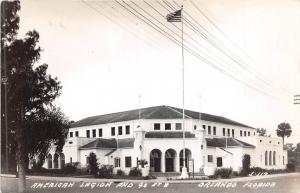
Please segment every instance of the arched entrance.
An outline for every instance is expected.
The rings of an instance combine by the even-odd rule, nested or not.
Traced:
[[[185,151],[185,161],[188,172],[189,170],[188,166],[189,160],[191,160],[192,156],[192,155],[190,150],[186,148]],[[180,153],[180,171],[182,170],[183,164],[183,150],[181,150]]]
[[[174,172],[175,170],[176,155],[176,151],[173,149],[168,149],[165,153],[165,166],[166,172]]]
[[[54,155],[54,164],[53,164],[55,169],[59,168],[58,167],[58,162],[59,156],[56,152]]]
[[[156,149],[153,149],[150,153],[150,170],[153,172],[161,172],[161,155],[162,155],[160,150]]]
[[[50,154],[48,154],[47,159],[47,168],[50,169],[52,168],[52,155]]]

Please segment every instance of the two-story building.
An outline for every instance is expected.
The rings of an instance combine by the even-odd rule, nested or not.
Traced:
[[[218,116],[187,110],[185,110],[185,130],[183,126],[182,118],[183,114],[182,109],[169,106],[156,106],[151,107],[121,112],[89,117],[73,123],[70,129],[66,143],[61,154],[50,153],[47,158],[44,166],[47,168],[59,168],[64,167],[65,163],[79,162],[82,168],[86,166],[88,158],[90,152],[94,152],[97,156],[98,160],[100,164],[108,164],[127,172],[133,167],[137,166],[137,160],[146,159],[149,164],[149,168],[151,172],[180,172],[183,165],[183,135],[185,143],[185,159],[188,170],[191,172],[193,166],[194,171],[209,175],[213,173],[216,168],[226,167],[230,167],[235,171],[241,170],[243,155],[248,153],[251,158],[251,166],[272,169],[281,169],[285,168],[287,156],[287,152],[283,150],[282,141],[280,138],[274,138],[258,136],[255,129],[251,127],[224,117]]]

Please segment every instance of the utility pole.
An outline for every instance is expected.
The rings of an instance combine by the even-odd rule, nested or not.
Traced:
[[[300,104],[300,94],[298,95],[294,95],[294,104]]]

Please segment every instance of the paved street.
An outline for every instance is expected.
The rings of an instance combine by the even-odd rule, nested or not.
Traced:
[[[200,181],[188,183],[172,183],[155,181],[149,182],[146,181],[140,182],[135,181],[131,182],[112,182],[97,180],[75,181],[71,179],[69,181],[63,180],[31,179],[32,178],[27,179],[27,192],[35,192],[44,193],[53,192],[57,193],[61,192],[68,193],[74,193],[87,192],[91,193],[98,192],[125,192],[138,193],[142,192],[145,193],[149,192],[170,193],[178,192],[191,193],[201,192],[206,193],[206,192],[213,193],[235,193],[239,192],[248,193],[300,193],[300,175],[291,175],[291,176],[267,178],[259,180],[258,179],[254,180],[241,181],[233,179],[228,181]],[[16,182],[16,178],[8,177],[1,177],[2,189],[2,193],[12,193],[17,192]]]

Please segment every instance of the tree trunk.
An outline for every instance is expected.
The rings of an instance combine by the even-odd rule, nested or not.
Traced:
[[[283,141],[283,149],[284,147],[284,136],[282,137]]]
[[[25,168],[26,170],[25,161],[25,156],[26,158],[25,152],[24,133],[24,117],[25,113],[23,105],[21,105],[20,112],[20,123],[16,133],[17,143],[17,149],[16,154],[18,170],[18,193],[24,193],[25,191],[26,184],[25,177]]]

